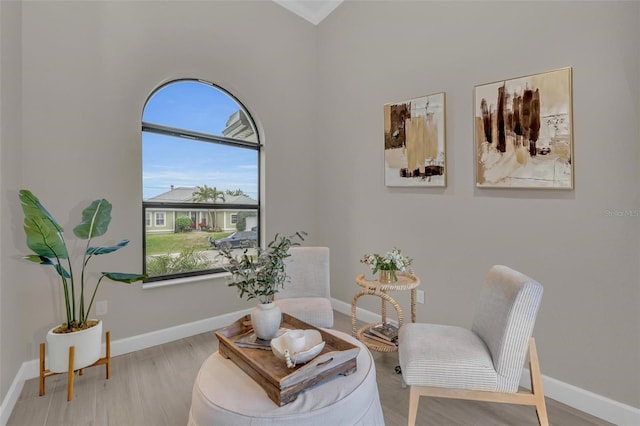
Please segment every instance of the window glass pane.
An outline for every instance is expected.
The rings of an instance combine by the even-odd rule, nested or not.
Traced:
[[[255,254],[258,243],[258,223],[257,210],[238,210],[212,209],[190,210],[198,213],[203,220],[200,224],[193,224],[190,216],[183,214],[188,212],[173,208],[177,222],[180,217],[187,218],[191,223],[184,227],[175,227],[172,223],[167,229],[147,229],[145,241],[146,265],[146,272],[151,278],[160,276],[198,271],[221,269],[225,260],[218,255],[221,248],[233,248],[240,256],[246,249],[248,254]],[[207,220],[216,220],[218,224],[215,228],[206,224]],[[167,224],[171,222],[172,213],[167,215]],[[236,223],[232,223],[231,217],[236,216]]]
[[[163,212],[157,212],[155,215],[156,218],[155,225],[159,227],[164,227],[165,225],[165,213]]]
[[[206,84],[196,81],[182,81],[177,83],[169,84],[154,93],[145,106],[143,121],[180,129],[186,129],[197,132],[249,141],[258,141],[253,125],[238,103],[234,99],[224,92]]]
[[[145,132],[142,133],[143,154],[143,198],[148,201],[179,202],[193,202],[193,188],[208,186],[223,192],[228,190],[238,195],[224,195],[224,201],[229,204],[258,204],[258,151],[251,148],[237,147]],[[221,198],[216,200],[198,201],[212,203],[223,200]],[[171,191],[178,188],[188,188],[187,190]]]

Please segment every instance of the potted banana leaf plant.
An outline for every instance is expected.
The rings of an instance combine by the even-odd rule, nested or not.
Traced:
[[[126,246],[129,241],[123,240],[112,246],[91,246],[92,239],[104,235],[110,225],[112,205],[105,199],[96,200],[83,210],[80,223],[73,229],[74,235],[81,240],[86,240],[86,246],[81,258],[80,274],[74,273],[74,265],[63,234],[63,229],[37,198],[29,190],[21,189],[19,195],[24,215],[24,228],[27,246],[34,252],[24,257],[30,261],[52,267],[60,280],[64,296],[66,315],[66,322],[49,330],[47,335],[49,370],[53,372],[64,372],[68,370],[68,346],[75,346],[74,371],[92,364],[100,358],[102,327],[102,321],[89,318],[98,288],[104,278],[114,281],[130,284],[145,279],[147,275],[115,272],[102,272],[91,292],[86,283],[90,274],[87,270],[87,266],[92,257],[114,252]],[[88,305],[85,299],[90,295]]]

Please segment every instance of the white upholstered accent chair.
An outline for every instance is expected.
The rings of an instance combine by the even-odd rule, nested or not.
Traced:
[[[328,247],[302,247],[296,246],[289,249],[291,255],[285,259],[286,271],[290,278],[279,291],[276,295],[275,301],[283,312],[288,314],[317,327],[333,328],[333,311],[330,299],[330,260]]]
[[[415,424],[420,396],[442,397],[528,405],[535,406],[540,425],[549,425],[541,381],[541,376],[535,343],[532,334],[543,291],[542,285],[525,275],[505,266],[495,265],[489,271],[476,308],[472,329],[453,326],[418,323],[404,324],[399,331],[399,358],[404,382],[410,386],[409,425]],[[531,392],[519,392],[518,388],[523,366],[529,349],[529,367],[531,378]]]

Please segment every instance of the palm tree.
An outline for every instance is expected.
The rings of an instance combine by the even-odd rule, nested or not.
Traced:
[[[246,195],[243,190],[239,189],[235,189],[237,190],[228,190],[225,192],[227,195],[236,196]]]
[[[223,191],[219,191],[216,187],[209,187],[205,184],[204,186],[197,186],[197,191],[192,192],[192,200],[195,202],[210,203],[214,203],[218,200],[225,201],[225,195]],[[212,218],[210,209],[206,211],[209,217],[209,222],[211,226],[215,226],[215,222]]]

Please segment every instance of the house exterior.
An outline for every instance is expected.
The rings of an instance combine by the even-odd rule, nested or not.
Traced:
[[[257,201],[245,195],[233,195],[225,194],[225,201],[217,200],[215,205],[228,205],[228,207],[209,209],[194,205],[194,208],[172,207],[171,204],[186,203],[193,203],[193,193],[198,191],[198,187],[173,187],[166,192],[145,200],[147,206],[145,214],[145,228],[147,233],[171,233],[176,232],[175,222],[177,217],[184,216],[190,217],[192,221],[192,228],[199,229],[205,226],[218,228],[222,231],[229,232],[236,232],[239,215],[243,212],[247,212],[245,229],[250,229],[257,226],[257,216],[251,211],[242,210],[237,206],[258,205]],[[157,207],[152,205],[157,203]]]
[[[226,123],[226,127],[222,132],[225,137],[233,138],[248,141],[257,141],[257,136],[254,131],[245,112],[242,110],[238,110],[229,117]]]

